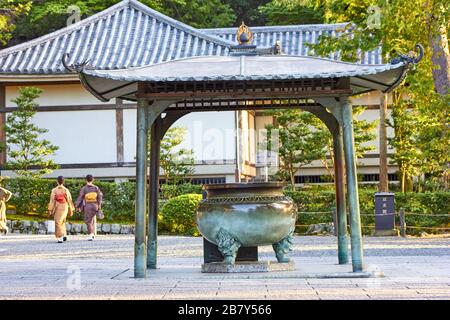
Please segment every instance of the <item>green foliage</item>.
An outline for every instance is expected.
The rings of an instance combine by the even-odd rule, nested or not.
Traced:
[[[49,200],[51,190],[56,186],[56,181],[52,179],[12,178],[8,178],[3,180],[4,187],[14,193],[8,204],[14,206],[17,214],[36,214],[43,217],[47,215],[47,207]],[[111,182],[95,181],[95,183],[102,191],[104,195],[104,202],[102,208],[108,220],[134,220],[134,213],[135,184],[130,182],[118,183],[118,184]],[[71,193],[74,203],[78,196],[80,188],[85,185],[85,181],[80,179],[65,179],[65,185]],[[78,213],[74,215],[73,219],[82,219],[82,215]]]
[[[166,200],[185,194],[201,194],[202,192],[202,186],[200,185],[196,185],[189,183],[184,183],[182,184],[176,184],[178,185],[170,184],[162,184],[160,188],[161,189],[161,193],[160,195],[161,199],[165,199]]]
[[[379,121],[368,121],[363,119],[361,120],[357,118],[367,109],[363,106],[354,106],[352,110],[353,114],[353,127],[355,143],[355,155],[357,159],[363,158],[367,152],[375,150],[375,146],[371,143],[376,137],[376,129],[378,125]],[[331,133],[326,128],[324,124],[320,125],[326,133],[327,138],[326,143],[327,152],[323,156],[321,160],[328,172],[331,181],[334,181],[334,159],[333,138]]]
[[[56,185],[55,181],[44,179],[35,179],[23,177],[11,179],[8,178],[3,180],[2,183],[6,189],[10,190],[13,194],[8,204],[9,205],[15,206],[16,213],[21,214],[37,214],[43,216],[47,214],[47,208],[50,198],[50,192]]]
[[[449,59],[448,44],[445,40],[450,29],[450,12],[447,0],[411,0],[406,6],[403,0],[305,0],[304,4],[323,12],[325,22],[350,22],[344,31],[351,30],[351,32],[342,32],[337,36],[322,34],[318,43],[308,45],[315,55],[326,56],[333,52],[341,52],[342,59],[348,61],[359,61],[362,52],[369,51],[381,46],[384,60],[387,62],[399,54],[409,52],[418,42],[424,46],[425,52],[422,61],[410,71],[403,84],[394,91],[393,118],[391,125],[399,131],[391,141],[391,146],[398,147],[399,154],[394,157],[395,162],[401,167],[402,187],[404,191],[411,190],[413,177],[418,180],[422,179],[445,180],[448,186],[450,155],[448,148],[450,138],[448,105],[450,104],[449,85],[450,78],[448,64]],[[425,182],[417,184],[420,191]],[[278,0],[290,4],[291,0]],[[441,71],[438,77],[436,70]],[[414,51],[407,54],[414,55]]]
[[[186,194],[178,196],[167,201],[163,207],[159,216],[159,224],[162,230],[165,230],[169,232],[178,234],[198,236],[199,234],[196,224],[195,216],[198,205],[202,198],[202,196],[197,194]]]
[[[294,1],[274,0],[264,5],[259,7],[259,11],[267,20],[267,25],[285,25],[308,24],[316,24],[323,23],[323,12],[306,6],[300,1]]]
[[[355,143],[355,152],[356,158],[363,158],[367,152],[375,150],[375,146],[372,143],[368,144],[377,138],[376,131],[380,121],[369,121],[357,118],[367,109],[363,106],[354,106],[352,110],[353,114],[353,127]]]
[[[177,184],[186,178],[186,176],[194,172],[194,161],[193,152],[194,151],[179,147],[183,141],[187,131],[185,128],[177,127],[173,127],[168,130],[161,142],[160,153],[160,165],[163,170],[167,183],[172,184]]]
[[[32,1],[25,0],[0,0],[0,47],[5,46],[12,37],[12,32],[16,29],[15,20],[20,16],[28,13],[31,7]]]
[[[13,170],[20,176],[31,177],[39,177],[52,172],[58,166],[48,157],[53,155],[59,148],[51,144],[50,141],[38,138],[49,130],[40,128],[33,124],[32,120],[37,112],[33,109],[39,105],[35,101],[43,91],[33,87],[27,87],[19,89],[19,97],[11,101],[17,104],[17,109],[12,112],[7,118],[4,128],[7,139],[6,144],[2,146],[2,149],[7,149],[8,155],[8,161],[5,168]]]
[[[397,212],[403,207],[406,213],[406,222],[407,226],[416,227],[450,227],[450,216],[431,216],[432,214],[447,215],[450,211],[450,192],[400,193],[402,192],[395,192],[395,208]],[[313,188],[303,191],[285,191],[285,194],[291,197],[297,205],[300,211],[297,221],[297,225],[307,225],[321,223],[328,223],[333,221],[332,211],[335,207],[335,192],[329,187],[323,187],[319,188]],[[374,197],[375,189],[360,188],[359,196],[360,202],[361,221],[363,226],[369,226],[375,224],[374,213],[375,208]],[[408,233],[414,234],[421,230],[421,229],[408,229]],[[368,234],[371,229],[364,229],[363,231]],[[300,231],[306,231],[306,227],[301,227]],[[307,214],[307,212],[316,212],[316,214]],[[422,231],[431,232],[431,231],[423,228]],[[408,215],[408,213],[415,213],[418,215]],[[400,220],[396,216],[396,224]]]
[[[74,13],[67,8],[74,5],[80,9],[80,16],[83,19],[108,8],[121,1],[119,0],[49,0],[47,1],[34,1],[29,15],[21,18],[18,22],[14,37],[18,39],[29,40],[66,27],[68,18]],[[230,6],[223,1],[219,0],[141,0],[142,3],[170,17],[183,22],[197,28],[219,27],[223,27],[232,25],[236,18],[234,13]]]
[[[412,179],[415,174],[417,174],[417,168],[419,153],[414,140],[417,128],[412,125],[414,118],[414,114],[408,110],[408,104],[404,101],[399,101],[396,106],[392,111],[392,119],[388,121],[388,125],[394,129],[394,137],[389,139],[388,140],[391,147],[395,148],[395,152],[392,157],[394,163],[398,164],[402,191],[412,190]]]
[[[240,25],[243,21],[247,26],[261,26],[266,24],[266,17],[258,10],[261,5],[267,4],[271,0],[224,0],[223,2],[231,7],[236,17],[234,24],[229,24],[228,27]]]
[[[407,226],[428,227],[449,227],[450,221],[448,216],[434,217],[430,214],[448,214],[450,210],[450,192],[401,193],[395,192],[395,203],[396,211],[403,207],[407,213],[415,213],[419,215],[406,215]],[[180,195],[167,199],[161,199],[158,218],[160,231],[179,234],[198,235],[195,220],[195,214],[198,203],[203,197],[199,194],[181,194],[185,192],[200,192],[200,186],[185,184],[178,191]],[[2,181],[2,185],[13,193],[12,199],[8,202],[8,206],[15,206],[17,215],[24,215],[31,214],[39,219],[47,219],[47,206],[51,190],[57,184],[53,179],[7,178]],[[293,198],[299,209],[299,215],[297,224],[306,225],[333,221],[331,212],[335,206],[335,194],[333,188],[329,186],[310,186],[301,190],[285,191],[285,194]],[[104,195],[103,210],[108,221],[125,221],[131,224],[134,220],[135,204],[135,183],[130,182],[118,183],[102,181],[96,181],[95,184],[100,187]],[[362,225],[374,225],[374,199],[375,187],[361,185],[359,193]],[[85,180],[73,179],[65,179],[65,185],[70,190],[75,202],[81,187],[85,185]],[[70,220],[82,220],[82,214],[77,213]],[[305,214],[301,212],[324,212],[315,214]]]
[[[276,151],[274,146],[269,143],[271,141],[274,134],[278,134],[279,140],[278,152],[280,160],[280,166],[278,174],[279,178],[285,181],[290,181],[292,187],[295,187],[295,174],[299,169],[315,160],[322,158],[325,153],[325,146],[327,135],[327,129],[320,125],[320,121],[310,113],[299,110],[274,110],[266,113],[272,116],[277,120],[277,125],[267,125],[268,135],[268,139],[267,144],[268,150]]]

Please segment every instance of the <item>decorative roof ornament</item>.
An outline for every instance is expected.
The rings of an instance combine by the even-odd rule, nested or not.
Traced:
[[[70,55],[69,53],[64,53],[62,59],[62,63],[66,70],[70,71],[68,72],[78,73],[86,69],[91,69],[91,70],[95,69],[93,66],[89,65],[90,60],[88,60],[82,63],[75,63],[71,65],[69,65]]]
[[[243,21],[237,32],[237,40],[239,44],[234,46],[230,46],[230,56],[257,56],[257,46],[252,44],[254,37],[253,33],[249,29]]]
[[[408,64],[416,64],[423,58],[424,52],[424,47],[420,44],[416,44],[415,48],[420,52],[415,56],[414,57],[414,52],[412,51],[407,54],[398,54],[400,55],[391,60],[390,64],[397,64],[402,62],[406,62]]]
[[[243,21],[237,32],[237,40],[240,46],[241,45],[251,45],[254,39],[254,35],[253,34],[248,27],[248,25],[247,27]]]
[[[282,50],[282,45],[280,40],[276,40],[275,45],[265,48],[257,48],[257,54],[260,55],[284,55],[283,51]]]

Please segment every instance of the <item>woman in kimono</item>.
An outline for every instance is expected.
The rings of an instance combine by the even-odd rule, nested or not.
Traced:
[[[8,233],[7,221],[6,216],[6,202],[11,198],[12,194],[11,192],[1,187],[0,188],[0,235]]]
[[[92,175],[86,175],[86,185],[81,188],[77,201],[76,206],[79,211],[84,211],[84,220],[87,226],[89,236],[88,239],[90,241],[94,240],[94,236],[96,235],[96,217],[97,213],[101,208],[103,197],[103,195],[99,187],[93,184],[94,179]]]
[[[74,206],[71,195],[70,191],[64,186],[64,179],[61,175],[57,179],[58,186],[52,189],[49,203],[48,208],[49,215],[54,217],[55,225],[55,235],[58,243],[62,243],[67,240],[66,221],[67,215],[72,216],[73,214]]]

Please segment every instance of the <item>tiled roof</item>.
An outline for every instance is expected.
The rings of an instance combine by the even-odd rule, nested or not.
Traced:
[[[229,47],[236,44],[235,38],[236,28],[214,29],[196,29],[166,16],[142,4],[136,0],[125,0],[101,12],[68,27],[22,44],[0,51],[0,74],[6,75],[63,74],[68,73],[62,63],[62,58],[65,53],[70,53],[69,65],[80,64],[89,60],[89,65],[98,70],[106,70],[145,66],[173,60],[197,56],[228,56]],[[251,28],[255,35],[256,44],[261,47],[272,47],[278,39],[282,42],[283,51],[289,55],[311,55],[307,47],[307,42],[315,42],[320,34],[324,32],[334,33],[343,25],[336,24],[332,25],[312,25],[261,27]],[[381,64],[380,50],[364,54],[363,64]],[[339,54],[334,54],[330,58],[339,60]]]
[[[67,73],[62,63],[63,53],[69,53],[71,57],[69,64],[82,63],[90,59],[89,64],[98,69],[116,69],[155,64],[170,60],[195,56],[228,54],[229,42],[214,36],[209,35],[157,12],[134,0],[125,0],[110,8],[75,24],[55,32],[20,45],[0,51],[0,73],[25,74],[50,74]]]
[[[260,47],[269,47],[274,45],[277,40],[281,41],[282,50],[286,55],[301,56],[315,56],[307,43],[316,43],[321,35],[326,34],[333,36],[337,36],[342,33],[344,28],[349,23],[340,23],[338,24],[323,24],[305,25],[283,26],[252,27],[250,28],[254,35],[254,44]],[[229,42],[236,43],[237,38],[236,28],[219,28],[217,29],[202,29],[202,31],[208,34],[217,36]],[[364,64],[382,64],[381,47],[369,52],[362,53],[359,63]],[[340,60],[340,53],[334,53],[327,57],[334,60]]]

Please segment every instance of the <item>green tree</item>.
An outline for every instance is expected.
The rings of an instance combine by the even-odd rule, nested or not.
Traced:
[[[357,159],[363,158],[366,153],[375,150],[375,146],[371,143],[376,137],[376,129],[379,123],[378,121],[370,121],[359,118],[366,109],[364,106],[355,106],[353,109],[353,125],[355,144],[355,155]],[[330,175],[334,181],[334,159],[333,138],[330,132],[326,129],[324,124],[321,124],[327,133],[327,138],[326,145],[327,151],[324,155],[321,160],[327,170],[329,175]],[[362,165],[359,162],[358,165]]]
[[[33,124],[32,120],[37,111],[33,109],[39,105],[35,101],[43,91],[34,87],[26,87],[19,90],[19,97],[11,101],[18,106],[7,118],[4,128],[7,139],[6,144],[1,148],[6,148],[8,157],[6,168],[12,170],[21,176],[28,177],[40,177],[51,172],[58,166],[48,157],[54,155],[59,148],[51,144],[49,140],[39,139],[39,136],[49,131],[48,130],[40,128]]]
[[[312,161],[320,159],[324,157],[327,134],[326,128],[320,124],[320,120],[308,112],[297,110],[274,110],[266,113],[276,118],[276,125],[265,125],[268,132],[268,142],[270,142],[273,135],[277,134],[279,139],[278,152],[280,164],[279,165],[278,178],[285,181],[289,181],[293,189],[295,185],[295,175],[300,168],[311,163]],[[275,149],[272,144],[268,143],[268,151]],[[277,130],[275,134],[274,130]]]
[[[179,127],[173,127],[168,130],[161,142],[160,166],[163,169],[166,182],[172,184],[177,184],[185,179],[186,177],[194,172],[194,163],[193,150],[182,148],[180,146],[183,141],[187,131],[185,128]]]
[[[306,24],[312,24],[323,23],[323,12],[304,5],[302,1],[295,1],[273,0],[271,2],[259,7],[259,11],[266,19],[268,25],[283,25]]]
[[[15,22],[17,18],[21,15],[26,14],[30,10],[32,1],[12,0],[0,0],[0,47],[5,46],[12,37],[12,33],[16,28]]]
[[[266,17],[259,11],[259,7],[267,4],[271,0],[224,0],[224,3],[228,4],[233,10],[235,15],[236,15],[236,19],[233,24],[228,25],[228,27],[235,26],[239,26],[243,22],[249,26],[262,26],[266,24]]]
[[[392,110],[392,119],[388,120],[388,125],[394,129],[394,137],[389,139],[388,138],[390,146],[396,150],[392,157],[394,163],[396,163],[399,167],[399,173],[402,192],[412,191],[412,181],[414,176],[419,173],[420,153],[416,141],[418,129],[416,125],[416,115],[409,102],[402,99],[397,95],[395,102],[395,106]]]
[[[34,1],[29,15],[18,20],[18,27],[13,36],[21,41],[26,41],[66,27],[68,18],[74,12],[70,12],[69,7],[74,5],[78,7],[81,18],[86,18],[111,6],[121,1],[119,0],[50,0],[46,1]],[[197,28],[220,27],[230,26],[235,21],[236,17],[231,7],[220,0],[141,0],[141,2],[158,11],[178,20]]]
[[[403,118],[393,120],[408,126],[415,126],[418,132],[414,137],[414,145],[417,149],[415,156],[420,157],[413,161],[416,170],[408,170],[418,176],[448,179],[450,161],[448,147],[450,140],[449,120],[450,56],[448,46],[450,12],[447,0],[411,0],[407,5],[402,0],[305,0],[306,4],[323,12],[326,22],[350,22],[345,29],[351,30],[351,33],[342,32],[336,37],[324,34],[319,39],[319,43],[309,45],[316,55],[326,56],[331,52],[340,51],[343,59],[349,61],[358,61],[362,52],[372,50],[381,46],[384,61],[388,61],[400,53],[407,52],[419,42],[425,47],[424,58],[408,75],[402,86],[396,89],[397,93],[402,92],[401,97],[410,100],[407,105],[414,110],[414,117],[407,117],[403,111],[391,113],[393,117],[399,116]],[[404,108],[400,103],[394,103],[393,108]],[[391,144],[402,145],[403,141],[393,142]],[[403,134],[397,134],[394,139],[403,137]]]

